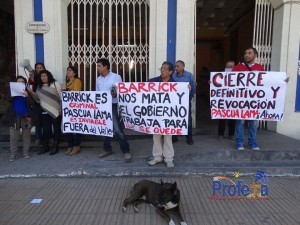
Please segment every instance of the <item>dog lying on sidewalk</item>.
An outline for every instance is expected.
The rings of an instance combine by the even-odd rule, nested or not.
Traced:
[[[124,200],[123,205],[123,212],[126,212],[128,204],[133,204],[135,212],[139,212],[137,206],[140,202],[144,202],[148,203],[152,205],[156,208],[157,213],[167,220],[169,223],[169,225],[175,225],[174,221],[173,221],[168,212],[172,212],[175,214],[181,225],[188,225],[184,221],[180,211],[179,205],[180,201],[180,192],[175,181],[172,185],[172,183],[165,183],[161,180],[160,184],[152,181],[146,180],[142,180],[135,184],[133,188],[129,197]]]

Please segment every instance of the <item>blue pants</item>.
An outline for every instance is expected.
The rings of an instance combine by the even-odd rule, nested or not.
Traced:
[[[129,145],[127,141],[124,133],[119,121],[118,110],[118,105],[116,104],[112,104],[112,108],[113,124],[113,128],[114,132],[116,135],[117,136],[121,151],[125,154],[125,153],[129,153]],[[111,140],[113,138],[109,137],[104,137],[104,150],[110,152],[108,151],[112,151]]]
[[[248,144],[250,148],[258,147],[256,140],[256,136],[257,130],[258,121],[256,120],[249,120],[248,135]],[[237,148],[244,146],[244,128],[245,120],[237,120],[236,123],[235,131],[236,145]]]

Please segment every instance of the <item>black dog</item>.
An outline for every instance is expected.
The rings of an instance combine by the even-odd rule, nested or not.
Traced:
[[[123,203],[123,212],[126,212],[127,208],[126,209],[127,205],[133,203],[135,212],[138,212],[137,204],[141,202],[145,202],[150,204],[156,207],[156,211],[164,218],[169,222],[169,225],[175,225],[175,223],[167,212],[174,212],[181,225],[188,225],[184,221],[181,215],[179,207],[180,197],[180,192],[175,181],[173,184],[169,183],[163,183],[161,180],[161,184],[152,181],[146,180],[142,180],[135,184],[131,192],[130,197],[126,198]],[[141,198],[145,196],[145,199]]]

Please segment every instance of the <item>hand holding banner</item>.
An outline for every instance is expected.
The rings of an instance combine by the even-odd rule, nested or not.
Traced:
[[[139,132],[151,134],[174,135],[186,135],[188,125],[189,95],[188,82],[146,82],[126,83],[122,82],[118,84],[118,93],[119,111],[125,126],[125,128],[132,129]]]
[[[112,100],[110,93],[106,92],[101,92],[85,91],[81,92],[75,91],[65,91],[61,93],[62,99],[62,114],[63,118],[62,123],[62,127],[63,133],[78,133],[95,135],[108,136],[113,137]]]
[[[286,74],[283,72],[261,72],[248,71],[244,72],[215,72],[211,73],[210,98],[211,115],[212,119],[234,119],[255,120],[259,120],[282,121],[283,117],[284,105],[286,89]]]

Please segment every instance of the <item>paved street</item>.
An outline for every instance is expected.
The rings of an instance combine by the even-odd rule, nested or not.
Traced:
[[[157,214],[152,206],[144,204],[139,205],[140,213],[134,213],[132,205],[128,206],[127,212],[123,213],[121,209],[122,202],[128,195],[132,185],[143,178],[137,177],[121,178],[52,178],[0,179],[0,225],[88,225],[122,225],[126,224],[135,225],[155,225],[168,224]],[[300,179],[296,177],[269,177],[269,194],[270,200],[264,201],[257,200],[239,201],[215,201],[210,199],[212,192],[212,177],[199,176],[195,177],[162,177],[164,181],[172,182],[177,181],[181,194],[181,212],[189,225],[206,224],[246,224],[300,225],[300,195],[298,190],[300,186]],[[242,176],[237,179],[249,184],[254,180],[254,176]],[[34,199],[43,199],[40,204],[29,203]],[[150,179],[159,182],[160,177]]]
[[[220,142],[215,134],[216,128],[208,130],[194,130],[194,145],[187,145],[184,137],[179,137],[179,142],[174,144],[175,154],[174,160],[175,168],[169,169],[163,162],[150,168],[145,161],[150,157],[153,143],[151,136],[129,136],[129,142],[133,156],[132,162],[128,163],[124,161],[117,142],[112,142],[114,154],[102,159],[97,157],[102,149],[103,143],[101,138],[88,138],[82,142],[82,149],[80,153],[71,157],[64,154],[67,147],[65,142],[62,143],[59,153],[53,156],[37,154],[41,147],[36,147],[32,142],[31,159],[24,159],[22,153],[22,142],[19,143],[19,158],[14,162],[9,162],[9,146],[7,129],[0,128],[0,194],[0,225],[142,225],[162,225],[168,223],[161,218],[150,205],[140,204],[140,213],[134,213],[133,207],[129,205],[126,213],[122,213],[122,202],[129,194],[131,188],[135,182],[145,178],[158,182],[162,179],[166,182],[172,182],[176,181],[181,191],[181,211],[188,225],[224,225],[268,225],[300,225],[300,195],[298,190],[300,186],[300,141],[273,132],[259,130],[258,135],[261,151],[252,151],[248,148],[241,152],[234,149],[234,141],[227,138]],[[212,200],[213,176],[223,175],[235,181],[242,180],[244,184],[252,184],[257,170],[263,170],[269,177],[268,190],[270,200],[244,200],[234,201]],[[233,172],[239,172],[244,174],[239,178],[233,178]],[[39,204],[29,203],[34,199],[43,199]]]

